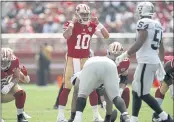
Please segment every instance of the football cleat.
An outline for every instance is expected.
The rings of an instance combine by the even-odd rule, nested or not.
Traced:
[[[160,119],[157,113],[153,113],[152,120],[152,122],[161,122],[162,121],[161,118]]]
[[[53,107],[53,109],[58,109],[58,106],[55,104]]]
[[[58,119],[57,122],[69,122],[65,119]]]
[[[127,114],[123,115],[121,115],[120,118],[120,122],[130,122],[130,116]]]
[[[113,110],[115,111],[112,111],[111,120],[111,122],[115,122],[117,118],[117,110]]]
[[[32,117],[27,114],[28,113],[23,112],[23,114],[26,119],[30,119]]]
[[[20,115],[17,115],[18,122],[28,122],[28,121],[24,116],[23,114],[18,114]]]
[[[174,122],[174,120],[170,117],[172,116],[168,115],[168,119],[167,120],[163,120],[160,122]]]
[[[99,112],[97,117],[93,117],[93,122],[103,122],[105,120],[100,116]]]

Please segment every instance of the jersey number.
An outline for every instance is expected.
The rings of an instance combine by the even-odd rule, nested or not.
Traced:
[[[157,50],[160,46],[161,41],[162,37],[162,31],[158,30],[155,30],[155,32],[153,40],[155,43],[150,45],[152,46],[151,47],[153,50]]]
[[[89,42],[91,38],[91,36],[87,34],[88,35],[77,35],[77,42],[75,48],[76,49],[88,49],[89,45]]]

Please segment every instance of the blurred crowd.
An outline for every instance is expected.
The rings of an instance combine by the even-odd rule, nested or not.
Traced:
[[[81,2],[42,2],[36,1],[38,2],[2,2],[2,14],[1,21],[2,33],[61,33],[63,24],[65,22],[72,19],[76,5]],[[122,33],[126,32],[135,33],[136,21],[134,16],[135,14],[135,10],[137,3],[135,2],[111,2],[105,1],[103,2],[91,2],[87,3],[91,9],[91,14],[98,17],[100,22],[104,24],[108,31],[113,33],[116,32]],[[173,32],[173,17],[174,19],[173,12],[173,2],[154,2],[156,14],[154,15],[154,19],[158,19],[162,24],[165,32]]]

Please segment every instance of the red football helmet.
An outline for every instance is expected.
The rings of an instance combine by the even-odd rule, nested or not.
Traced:
[[[8,48],[1,48],[1,70],[7,70],[11,65],[11,61],[13,58],[13,53],[12,49]]]

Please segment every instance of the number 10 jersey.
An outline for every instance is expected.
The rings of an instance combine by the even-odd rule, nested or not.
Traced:
[[[88,58],[90,53],[90,41],[92,37],[92,36],[96,31],[96,29],[97,25],[95,23],[91,22],[90,22],[86,25],[81,24],[77,22],[74,25],[71,37],[67,40],[68,53],[67,55],[74,58]],[[64,29],[66,29],[69,25],[71,22],[69,21],[64,24]]]
[[[142,29],[147,31],[148,33],[148,35],[144,43],[140,49],[136,52],[136,58],[138,63],[154,64],[158,64],[160,61],[158,54],[159,53],[159,49],[162,39],[163,30],[161,25],[158,21],[147,18],[142,18],[144,19],[140,19],[137,23],[136,32],[137,30],[136,34],[137,38],[139,36],[138,33],[139,30],[143,30]],[[139,41],[141,41],[140,39]]]

